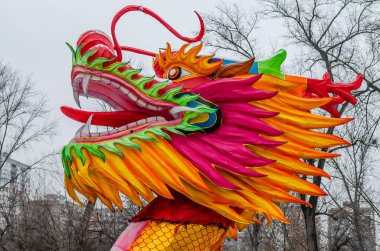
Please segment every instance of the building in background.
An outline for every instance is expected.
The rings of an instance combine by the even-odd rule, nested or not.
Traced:
[[[361,246],[364,246],[364,250],[369,251],[376,251],[376,229],[373,209],[367,207],[358,209],[357,213],[354,213],[353,206],[349,203],[345,203],[343,207],[330,210],[330,216],[328,222],[328,241],[330,250],[341,250],[345,251],[354,250],[362,250]],[[356,226],[354,222],[359,222]]]
[[[5,161],[0,169],[0,201],[5,202],[13,198],[18,194],[26,193],[30,187],[30,181],[29,166],[18,161],[8,157]],[[4,154],[0,157],[4,158]]]
[[[7,229],[11,223],[17,216],[21,211],[21,207],[23,203],[23,199],[27,194],[30,189],[30,181],[29,166],[22,163],[11,158],[6,158],[6,154],[4,152],[0,157],[0,161],[6,160],[0,164],[0,226],[0,230]]]
[[[259,219],[264,222],[263,225],[252,224],[242,232],[238,233],[238,237],[237,241],[231,240],[226,240],[224,243],[223,250],[228,251],[250,251],[254,250],[267,251],[283,250],[294,251],[302,251],[306,250],[305,246],[306,240],[304,217],[300,206],[295,204],[284,204],[281,208],[287,218],[292,224],[288,224],[277,221],[270,225],[267,219],[259,215]],[[323,242],[321,231],[323,225],[319,218],[316,219],[317,233],[317,238],[319,243]]]
[[[14,206],[16,198],[25,195],[29,192],[30,188],[30,175],[29,166],[18,161],[12,158],[8,157],[5,162],[0,165],[0,202],[3,210]],[[6,153],[3,153],[0,158],[0,161],[6,157]]]

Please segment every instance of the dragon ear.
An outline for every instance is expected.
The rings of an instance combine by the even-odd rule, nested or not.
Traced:
[[[233,77],[239,75],[247,74],[250,70],[253,64],[255,59],[253,58],[247,61],[231,64],[224,66],[220,67],[214,74],[214,78],[216,79],[223,78],[228,78]]]

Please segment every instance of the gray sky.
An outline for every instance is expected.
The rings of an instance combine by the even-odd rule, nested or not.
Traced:
[[[47,149],[59,149],[69,141],[80,126],[80,124],[64,116],[59,109],[60,105],[76,106],[72,96],[72,90],[70,82],[71,60],[71,54],[65,43],[66,41],[74,45],[81,34],[90,29],[99,29],[110,35],[110,25],[114,14],[124,6],[133,4],[142,5],[156,12],[182,34],[189,36],[199,29],[199,23],[193,11],[195,10],[201,13],[210,13],[219,0],[204,0],[200,1],[182,0],[130,0],[126,1],[106,0],[35,0],[31,1],[23,0],[0,0],[0,60],[4,63],[8,63],[15,69],[26,75],[31,75],[36,85],[36,90],[45,93],[49,100],[49,104],[52,109],[52,119],[56,119],[59,123],[59,134],[52,141],[41,145],[39,150],[31,149],[24,157],[20,155],[13,158],[29,163],[27,158],[32,159],[34,154]],[[170,42],[175,49],[184,44],[164,29],[154,20],[148,16],[136,12],[129,14],[120,21],[117,28],[118,38],[121,44],[133,46],[155,52],[160,48],[165,46],[166,42]],[[281,36],[285,33],[280,21],[271,19],[259,23],[260,29],[256,31],[260,38],[260,55],[268,55],[272,50],[272,42],[278,49],[283,46]],[[228,3],[237,3],[247,9],[259,8],[259,4],[253,0],[236,0],[230,1],[224,0]],[[138,65],[140,61],[148,67],[149,57],[134,54],[130,54],[125,57],[133,57],[133,62]],[[296,53],[295,49],[287,46],[289,58]],[[85,104],[81,98],[81,103]]]
[[[114,14],[124,6],[133,4],[142,5],[156,12],[182,34],[189,36],[199,29],[199,23],[193,11],[207,13],[211,12],[219,1],[215,0],[200,1],[166,0],[123,1],[109,0],[86,0],[76,1],[47,0],[19,1],[0,0],[0,27],[1,31],[0,48],[0,59],[4,63],[8,63],[15,69],[26,75],[31,75],[37,90],[46,94],[52,109],[52,117],[59,121],[59,135],[48,144],[44,144],[41,148],[54,148],[59,149],[70,140],[80,125],[66,117],[60,112],[59,107],[65,105],[76,107],[73,99],[70,81],[71,61],[71,54],[65,43],[66,41],[74,45],[81,34],[90,29],[98,29],[110,34],[110,25]],[[174,37],[159,24],[149,16],[135,12],[129,14],[121,20],[117,27],[118,38],[121,44],[133,46],[155,52],[161,47],[165,47],[166,42],[170,42],[175,49],[184,43]],[[277,21],[263,21],[259,31],[263,41],[279,39],[283,29]],[[140,62],[148,66],[151,59],[149,57],[133,54],[129,54],[124,57],[133,57],[133,61],[136,65]],[[250,9],[254,8],[255,1],[242,0],[229,2],[236,2]],[[270,44],[262,45],[270,51]]]

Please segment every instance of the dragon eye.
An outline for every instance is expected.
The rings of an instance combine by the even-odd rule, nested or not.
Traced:
[[[176,80],[182,77],[187,76],[191,74],[190,72],[180,67],[177,66],[170,69],[167,74],[167,78],[171,80]]]

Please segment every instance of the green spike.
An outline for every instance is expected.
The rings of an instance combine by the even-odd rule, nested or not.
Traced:
[[[187,112],[185,118],[185,122],[189,122],[190,120],[195,118],[201,115],[202,113],[191,112]]]
[[[70,179],[71,177],[71,173],[69,168],[67,164],[67,159],[63,158],[62,159],[62,164],[64,168],[65,175]]]
[[[169,140],[172,140],[170,136],[168,134],[164,133],[160,127],[156,127],[158,128],[152,128],[148,131],[152,133],[153,133],[158,136],[162,137]]]
[[[186,95],[182,96],[177,100],[178,104],[183,105],[187,105],[189,102],[197,100],[199,98],[199,94],[195,94],[193,95]]]
[[[162,89],[166,87],[168,84],[168,82],[166,81],[164,82],[158,83],[154,85],[148,90],[150,95],[152,95],[157,96],[158,92]]]
[[[126,70],[124,74],[123,75],[125,78],[130,79],[131,79],[133,75],[138,74],[142,71],[139,69],[131,69],[133,68]]]
[[[75,51],[73,47],[72,47],[70,43],[66,42],[66,44],[72,53],[73,57],[75,57]]]
[[[185,122],[176,126],[176,129],[178,129],[186,131],[197,131],[201,129],[200,127],[189,124]]]
[[[200,112],[198,113],[210,113],[208,114],[214,113],[218,110],[217,109],[202,105],[198,106],[194,108],[196,109]]]
[[[141,147],[136,143],[133,141],[131,140],[133,139],[130,139],[130,143],[133,144],[134,144],[134,148],[138,149],[141,153],[142,150]]]
[[[136,74],[135,71],[136,70],[132,68],[128,68],[130,69],[127,69],[121,73],[121,77],[125,79],[131,79],[131,75]],[[134,73],[131,73],[132,70]]]
[[[155,142],[156,144],[158,142],[156,138],[155,137],[154,138],[155,134],[151,129],[148,129],[145,131],[144,132],[146,135],[151,137],[151,140]]]
[[[131,135],[131,139],[135,138],[145,140],[155,140],[155,138],[146,134],[144,132],[142,133],[138,133],[132,136]]]
[[[133,84],[140,89],[144,89],[145,84],[146,84],[152,81],[154,77],[153,78],[151,77],[140,77],[139,79],[133,80]]]
[[[179,87],[168,90],[165,94],[161,96],[162,99],[167,100],[173,99],[173,96],[182,90],[183,86],[179,86]]]
[[[90,63],[89,64],[90,67],[95,68],[97,67],[99,69],[100,66],[102,68],[104,63],[113,61],[116,58],[107,59],[109,58],[98,57],[100,58],[98,58],[94,60]]]
[[[121,157],[124,158],[124,155],[120,149],[115,145],[117,143],[115,142],[108,142],[106,143],[102,143],[100,146],[107,150],[107,151],[117,154]]]
[[[62,154],[64,157],[69,159],[71,164],[73,160],[72,157],[70,150],[71,150],[72,144],[69,144],[65,146],[62,150]]]
[[[136,143],[130,140],[130,138],[123,138],[119,139],[117,143],[118,143],[124,146],[128,147],[135,148],[141,151],[141,147]]]
[[[270,75],[283,79],[285,78],[285,76],[281,71],[281,64],[285,61],[287,53],[284,49],[280,49],[275,55],[268,59],[263,61],[258,61],[258,72],[261,73]]]
[[[112,64],[106,68],[108,71],[113,72],[122,67],[127,65],[127,63],[121,62],[116,62]]]
[[[103,162],[105,162],[106,158],[104,153],[101,151],[100,150],[98,145],[91,145],[87,146],[86,144],[86,150],[87,150],[93,155],[97,156],[102,159]]]
[[[81,161],[84,166],[86,162],[86,159],[82,152],[82,147],[84,146],[80,145],[73,145],[73,149],[77,157],[80,158]]]
[[[173,133],[185,136],[187,135],[183,133],[184,132],[179,131],[174,127],[169,127],[165,128],[165,129]]]
[[[86,64],[88,62],[88,58],[95,54],[97,51],[97,49],[93,50],[91,50],[86,52],[81,58],[79,63],[82,64]]]
[[[81,56],[82,57],[80,53],[82,46],[83,45],[79,45],[76,50],[75,53],[75,63],[72,64],[74,65],[78,64],[81,60]]]

